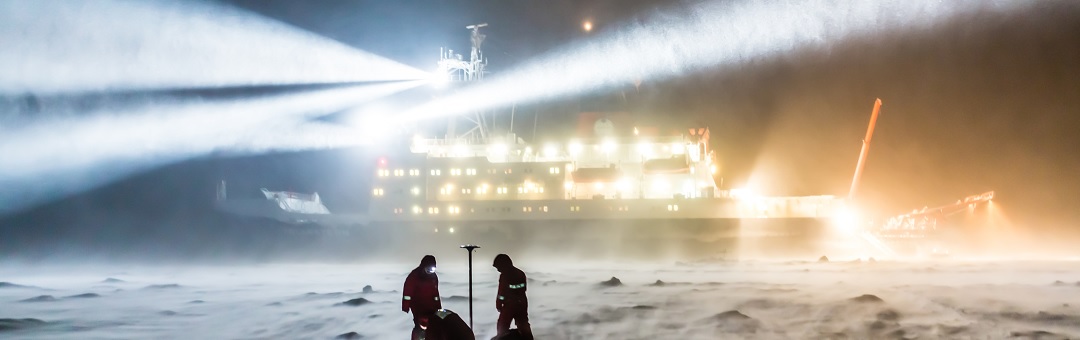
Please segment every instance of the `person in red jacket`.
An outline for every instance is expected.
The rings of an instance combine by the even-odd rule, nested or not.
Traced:
[[[413,339],[417,339],[422,332],[421,324],[434,315],[436,311],[442,308],[438,286],[438,277],[435,272],[436,260],[433,255],[425,255],[419,266],[412,270],[404,283],[402,303],[402,312],[412,312],[414,321],[414,328],[412,332]]]
[[[512,261],[507,254],[500,254],[495,257],[493,265],[501,274],[499,279],[498,292],[496,303],[496,307],[500,314],[497,323],[497,335],[509,333],[511,320],[515,323],[523,339],[529,340],[533,339],[528,318],[528,303],[526,295],[526,276],[523,271],[513,266]]]

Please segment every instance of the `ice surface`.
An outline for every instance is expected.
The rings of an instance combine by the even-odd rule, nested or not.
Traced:
[[[887,339],[1080,338],[1080,285],[1080,261],[1037,262],[750,262],[693,265],[633,264],[561,264],[520,262],[529,276],[530,318],[539,339],[777,339],[810,338]],[[236,267],[105,268],[101,267],[0,266],[0,280],[21,288],[0,289],[0,337],[19,339],[55,339],[59,338],[330,339],[353,332],[366,339],[404,339],[412,325],[411,318],[400,311],[400,289],[410,265],[321,265],[284,264]],[[493,306],[497,273],[491,267],[477,266],[474,273],[474,314],[478,339],[492,338],[497,314]],[[440,258],[440,277],[444,306],[468,317],[468,293],[466,265]],[[55,297],[31,303],[21,301],[47,295]],[[617,277],[621,285],[601,285]]]

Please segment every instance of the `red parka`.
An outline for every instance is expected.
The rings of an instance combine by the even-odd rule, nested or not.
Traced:
[[[437,310],[442,308],[438,286],[438,275],[434,272],[436,263],[434,256],[428,255],[423,258],[420,265],[411,272],[406,279],[403,290],[402,311],[407,312],[411,310],[414,314],[428,314],[433,313]]]

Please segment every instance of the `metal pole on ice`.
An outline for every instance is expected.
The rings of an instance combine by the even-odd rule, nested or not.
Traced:
[[[469,321],[470,328],[474,328],[473,325],[473,297],[472,290],[473,286],[472,277],[472,255],[474,250],[481,247],[480,246],[469,244],[461,245],[460,248],[466,249],[468,253],[469,273],[469,313],[470,323]]]

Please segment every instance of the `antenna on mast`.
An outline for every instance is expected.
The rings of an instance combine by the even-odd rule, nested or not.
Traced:
[[[466,28],[471,30],[471,36],[472,48],[470,62],[474,64],[483,59],[482,58],[481,46],[483,41],[486,37],[486,35],[480,33],[479,28],[485,27],[489,24],[485,23],[481,23],[483,24],[478,24],[466,26]],[[482,77],[482,71],[481,74]]]

